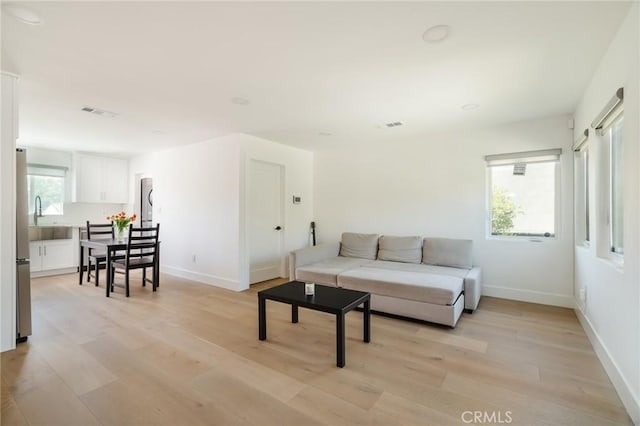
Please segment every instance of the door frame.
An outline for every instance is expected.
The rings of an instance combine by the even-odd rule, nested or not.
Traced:
[[[278,162],[268,161],[248,156],[244,156],[241,166],[241,176],[240,189],[241,193],[240,202],[241,221],[240,226],[240,243],[241,241],[240,253],[239,290],[247,290],[250,286],[250,280],[251,264],[250,251],[251,237],[249,228],[250,214],[251,216],[250,204],[251,174],[252,170],[251,166],[254,162],[278,167],[280,172],[280,225],[283,229],[280,231],[279,242],[279,252],[280,260],[279,271],[280,277],[286,277],[284,251],[287,228],[286,223],[285,199],[286,181],[286,165]]]

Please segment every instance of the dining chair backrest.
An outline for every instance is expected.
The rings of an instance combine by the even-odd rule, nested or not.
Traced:
[[[130,223],[129,230],[129,235],[127,243],[126,256],[126,264],[128,265],[131,260],[139,259],[138,262],[144,262],[145,258],[150,263],[154,263],[158,251],[159,231],[160,224],[156,224],[156,226],[146,227],[135,227]]]
[[[115,235],[114,234],[113,222],[107,223],[95,223],[91,224],[90,221],[86,221],[87,238],[88,240],[97,239],[113,239]]]

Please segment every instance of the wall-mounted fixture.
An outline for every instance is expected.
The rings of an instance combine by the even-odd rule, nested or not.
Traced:
[[[301,202],[301,197],[299,196],[295,196],[294,194],[293,199],[293,204],[300,204]]]

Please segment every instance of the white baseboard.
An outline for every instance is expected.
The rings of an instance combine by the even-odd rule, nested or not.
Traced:
[[[250,276],[249,283],[252,284],[268,280],[281,275],[281,268],[278,266],[270,266],[265,268],[253,269],[250,270]]]
[[[482,294],[486,296],[508,299],[555,306],[565,307],[575,309],[575,301],[573,295],[565,295],[527,290],[508,288],[505,287],[491,286],[484,285]]]
[[[597,355],[606,372],[613,384],[627,411],[635,425],[640,425],[640,400],[634,396],[628,383],[620,371],[617,365],[610,355],[610,354],[589,320],[579,308],[574,310]]]
[[[34,271],[30,273],[31,278],[36,278],[50,276],[66,274],[78,273],[78,266],[74,267],[66,268],[52,270],[40,271]]]
[[[239,283],[238,281],[207,274],[170,266],[161,266],[161,272],[174,276],[191,280],[210,285],[235,291],[239,291]]]

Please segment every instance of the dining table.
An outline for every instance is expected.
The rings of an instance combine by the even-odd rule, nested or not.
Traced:
[[[83,274],[84,270],[84,248],[93,249],[106,252],[106,269],[107,273],[106,290],[106,297],[109,297],[111,289],[112,283],[110,270],[111,260],[117,251],[127,250],[127,240],[126,238],[122,240],[118,239],[81,239],[80,242],[79,279],[79,284],[82,285]],[[158,251],[155,260],[154,274],[152,279],[156,281],[156,287],[159,287],[159,243],[158,246]],[[88,275],[91,272],[87,270]]]

